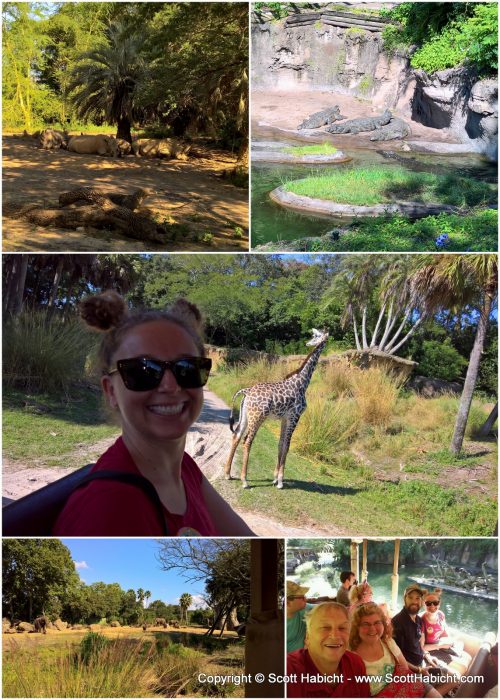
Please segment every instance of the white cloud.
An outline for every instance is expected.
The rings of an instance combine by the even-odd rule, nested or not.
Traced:
[[[86,561],[81,561],[79,562],[75,561],[74,564],[76,569],[88,569],[89,567]]]

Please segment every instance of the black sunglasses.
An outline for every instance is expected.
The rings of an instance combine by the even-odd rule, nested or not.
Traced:
[[[425,605],[428,607],[433,606],[438,606],[440,605],[440,601],[425,601]]]
[[[203,357],[190,357],[171,361],[163,361],[150,358],[131,358],[117,361],[117,368],[108,372],[108,374],[119,373],[127,389],[134,391],[146,391],[158,388],[167,369],[171,371],[180,387],[186,389],[200,388],[207,383],[212,363],[212,359]]]

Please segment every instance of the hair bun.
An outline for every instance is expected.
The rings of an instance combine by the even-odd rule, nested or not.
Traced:
[[[183,319],[190,325],[201,335],[203,328],[203,324],[201,312],[196,305],[188,301],[184,298],[179,298],[169,307],[168,311],[174,315]]]
[[[128,311],[126,303],[122,296],[115,291],[110,289],[105,291],[100,294],[92,296],[86,298],[80,303],[79,310],[81,318],[90,326],[99,330],[106,331],[115,326],[126,316]]]

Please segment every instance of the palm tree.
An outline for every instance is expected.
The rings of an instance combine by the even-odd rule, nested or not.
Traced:
[[[188,593],[184,593],[180,596],[179,603],[181,610],[181,622],[184,617],[186,624],[188,623],[188,616],[187,614],[189,606],[192,604],[192,596]]]
[[[139,603],[140,603],[142,609],[144,607],[144,603],[145,593],[143,589],[141,588],[140,587],[137,591],[137,598]]]
[[[151,592],[147,590],[147,591],[144,592],[144,595],[145,607],[147,607],[147,602],[150,598],[151,596]]]
[[[105,32],[106,43],[81,55],[80,61],[73,70],[69,87],[71,99],[74,103],[81,118],[104,119],[110,123],[117,124],[117,137],[125,139],[131,143],[131,126],[136,107],[137,91],[145,76],[145,62],[139,53],[144,39],[120,23],[108,26]]]
[[[429,308],[435,308],[438,304],[443,306],[443,300],[448,299],[449,309],[453,306],[463,309],[469,304],[479,315],[478,324],[461,397],[450,449],[455,456],[461,452],[468,417],[477,380],[480,361],[484,346],[489,319],[498,291],[498,266],[496,256],[492,254],[456,255],[445,254],[429,258],[427,264],[418,271],[413,280],[415,287],[425,293],[426,301]]]

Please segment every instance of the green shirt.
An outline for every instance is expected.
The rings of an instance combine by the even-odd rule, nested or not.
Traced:
[[[305,614],[306,612],[314,607],[312,604],[306,604],[305,608],[295,613],[292,618],[287,618],[287,653],[291,652],[304,647],[304,642],[306,633]]]

